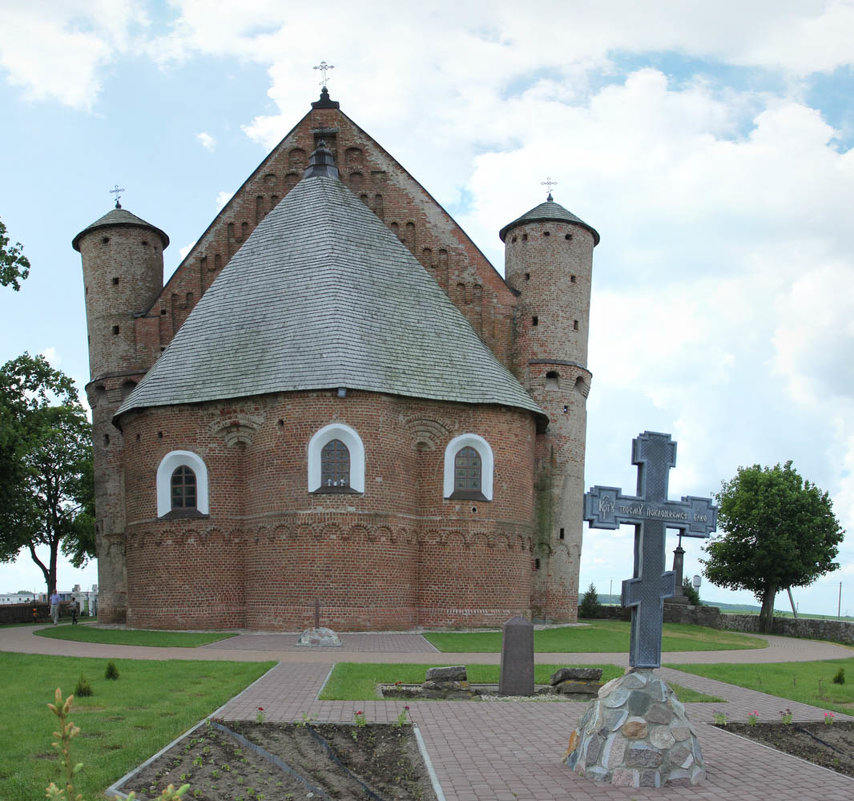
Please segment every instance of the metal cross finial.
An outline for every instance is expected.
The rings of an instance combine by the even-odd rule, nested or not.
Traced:
[[[334,69],[334,65],[328,65],[323,59],[320,64],[312,68],[315,70],[320,70],[323,76],[321,84],[323,87],[326,87],[328,79],[327,72]]]
[[[546,180],[540,183],[542,185],[546,185],[548,188],[548,192],[547,201],[553,201],[551,190],[552,187],[558,185],[558,182],[552,179],[549,175]]]
[[[115,208],[121,208],[120,201],[120,194],[126,189],[120,188],[117,183],[113,189],[108,191],[116,196],[115,203]]]

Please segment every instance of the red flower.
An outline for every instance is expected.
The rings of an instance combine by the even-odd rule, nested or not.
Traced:
[[[264,708],[261,706],[257,707],[258,711],[264,711]]]

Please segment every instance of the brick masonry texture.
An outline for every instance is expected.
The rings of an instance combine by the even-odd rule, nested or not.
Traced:
[[[128,624],[141,627],[291,629],[312,625],[315,599],[321,601],[324,625],[346,629],[398,629],[421,625],[491,625],[527,611],[530,602],[535,422],[529,412],[501,407],[472,407],[365,393],[304,392],[266,396],[236,403],[213,403],[156,408],[125,415],[128,601]],[[356,430],[366,446],[365,494],[328,495],[308,493],[306,455],[310,437],[328,422],[342,422]],[[153,482],[159,461],[172,450],[190,450],[204,458],[209,474],[210,515],[202,519],[158,519]],[[490,502],[443,499],[444,448],[449,440],[463,432],[477,432],[491,444],[495,460],[494,499]],[[251,417],[255,429],[247,442],[231,443],[229,432]]]
[[[565,220],[523,222],[508,230],[506,282],[452,218],[390,154],[337,108],[313,108],[260,164],[208,227],[171,277],[162,284],[164,232],[143,222],[84,230],[76,239],[83,261],[92,378],[87,388],[95,429],[96,534],[100,590],[99,619],[141,626],[278,628],[311,625],[315,597],[324,605],[324,625],[346,629],[495,624],[516,614],[575,621],[578,597],[587,396],[592,378],[586,364],[593,236],[588,227]],[[465,317],[472,328],[549,417],[548,428],[528,410],[349,391],[343,400],[326,391],[300,392],[133,411],[114,421],[115,412],[157,360],[203,295],[260,222],[299,183],[311,153],[322,139],[333,153],[343,181],[405,245]],[[337,420],[355,428],[366,447],[366,482],[364,495],[308,495],[306,483],[306,448],[312,433]],[[164,454],[181,449],[199,454],[210,474],[210,516],[201,519],[157,520],[154,473]],[[495,497],[490,503],[442,500],[442,464],[446,442],[461,433],[480,434],[495,452]]]

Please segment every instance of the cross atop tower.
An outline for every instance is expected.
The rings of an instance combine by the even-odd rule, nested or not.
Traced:
[[[117,183],[114,188],[108,191],[116,196],[115,201],[115,208],[119,209],[121,208],[120,201],[120,194],[126,189],[120,188]]]
[[[312,68],[315,70],[320,70],[322,73],[322,80],[321,84],[324,89],[327,85],[328,77],[327,72],[335,68],[334,65],[328,65],[323,59],[320,64]]]
[[[546,180],[541,182],[541,185],[546,185],[548,188],[548,192],[547,201],[553,201],[551,190],[552,187],[558,185],[558,182],[552,179],[549,175]]]

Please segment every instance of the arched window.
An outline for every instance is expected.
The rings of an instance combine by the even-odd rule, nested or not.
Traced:
[[[157,517],[171,516],[178,517],[182,516],[205,515],[209,513],[208,473],[204,461],[195,453],[180,450],[170,452],[161,461],[156,472]]]
[[[454,492],[456,496],[462,493],[481,493],[482,473],[482,461],[476,450],[469,445],[457,451],[455,456],[454,475]]]
[[[363,444],[357,432],[349,426],[341,423],[334,423],[326,426],[315,433],[309,442],[308,451],[308,491],[320,493],[363,493],[365,484],[365,452]]]
[[[197,509],[197,485],[195,472],[186,465],[180,465],[173,473],[171,479],[171,510]]]
[[[466,499],[491,501],[493,496],[493,479],[494,463],[492,450],[487,441],[476,434],[464,434],[453,439],[446,447],[444,465],[444,488],[443,497],[451,499]]]
[[[321,485],[324,490],[335,488],[350,488],[350,456],[349,451],[345,444],[339,439],[332,439],[321,448]]]

